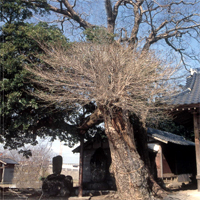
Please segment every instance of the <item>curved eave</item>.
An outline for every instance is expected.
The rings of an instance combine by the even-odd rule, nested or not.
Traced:
[[[191,105],[195,105],[196,107],[200,105],[200,72],[198,69],[197,71],[192,74],[194,75],[189,76],[184,90],[181,92],[177,94],[172,97],[171,96],[171,100],[170,104],[176,106],[187,107],[191,107]]]
[[[180,145],[187,146],[195,146],[195,143],[187,140],[182,136],[181,136],[171,133],[164,131],[159,130],[151,128],[148,128],[147,131],[148,135],[156,140],[160,141],[167,144],[169,142]]]

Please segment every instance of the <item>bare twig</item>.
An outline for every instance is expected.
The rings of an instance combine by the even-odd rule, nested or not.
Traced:
[[[43,44],[42,47],[47,54],[41,58],[50,68],[36,68],[34,69],[27,66],[26,69],[35,74],[37,78],[32,80],[38,84],[41,84],[45,91],[38,91],[34,94],[40,98],[56,104],[63,105],[69,104],[74,106],[87,104],[91,101],[95,101],[98,106],[110,108],[118,107],[124,110],[132,111],[140,116],[147,111],[160,108],[155,100],[158,97],[166,96],[171,92],[168,80],[172,75],[175,69],[165,64],[152,53],[147,53],[142,56],[139,52],[130,50],[130,48],[124,49],[123,47],[114,45],[104,45],[81,43],[77,43],[70,47],[70,50],[62,49],[58,43],[56,46],[47,47]],[[99,120],[97,117],[95,120]]]

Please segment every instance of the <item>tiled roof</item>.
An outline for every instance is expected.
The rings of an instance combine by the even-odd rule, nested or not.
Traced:
[[[151,128],[147,128],[147,132],[148,136],[156,140],[156,141],[160,141],[164,143],[169,143],[169,142],[180,145],[189,146],[195,146],[195,143],[187,140],[182,136],[181,136],[171,133],[164,131],[159,130]],[[88,141],[84,143],[84,149],[89,145],[93,143],[93,141]],[[71,151],[74,153],[79,153],[80,151],[80,146]],[[150,145],[149,148],[151,149]]]
[[[4,164],[19,164],[17,162],[9,158],[6,158],[0,157],[0,162]]]
[[[199,104],[200,102],[200,68],[195,68],[197,69],[191,69],[191,74],[188,78],[187,76],[186,84],[182,92],[179,93],[175,95],[171,98],[171,104],[174,105],[184,105],[195,104]]]
[[[148,135],[156,140],[166,143],[170,142],[176,144],[190,146],[195,146],[195,143],[187,140],[182,136],[181,136],[174,134],[168,132],[155,129],[151,128],[149,128],[148,127],[147,132]]]

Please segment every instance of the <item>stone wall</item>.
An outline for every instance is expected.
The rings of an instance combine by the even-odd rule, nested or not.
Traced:
[[[43,176],[45,169],[41,169],[41,167],[37,166],[21,165],[17,165],[19,166],[15,166],[13,182],[13,184],[15,184],[17,188],[41,188],[42,184],[41,177]]]
[[[41,177],[46,177],[50,174],[52,174],[52,167],[41,168],[41,166],[33,165],[35,166],[25,165],[16,165],[15,167],[13,181],[12,181],[16,186],[16,188],[33,188],[38,189],[36,188],[41,188],[42,184]],[[61,174],[73,176],[74,186],[78,186],[79,172],[78,170],[68,169],[62,169],[62,170]]]

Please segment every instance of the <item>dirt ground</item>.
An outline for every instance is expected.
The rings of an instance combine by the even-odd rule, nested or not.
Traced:
[[[40,195],[42,194],[25,194],[17,192],[18,193],[6,192],[1,198],[1,199],[12,200],[46,200],[50,199],[55,200],[66,200],[66,198],[62,197],[44,197]],[[178,191],[169,193],[163,200],[200,200],[200,193],[195,190],[186,190],[184,191]],[[81,198],[75,197],[71,197],[67,200],[119,200],[117,197],[117,195],[100,195],[98,196],[86,196]],[[162,200],[157,198],[157,199],[154,200]],[[122,198],[121,200],[123,200]]]
[[[45,197],[40,189],[37,190],[33,189],[23,189],[19,190],[15,189],[10,189],[7,191],[2,191],[1,194],[0,199],[13,200],[52,200],[66,200],[67,198],[65,197]],[[200,200],[200,192],[198,192],[195,186],[187,186],[183,187],[178,186],[174,187],[171,187],[171,189],[167,191],[167,193],[165,197],[161,199],[162,198],[155,198],[155,200]],[[76,196],[71,197],[67,199],[70,200],[122,200],[124,199],[119,199],[116,193],[112,192],[108,194],[101,193],[103,194],[94,195],[90,194],[81,198],[79,198]]]

